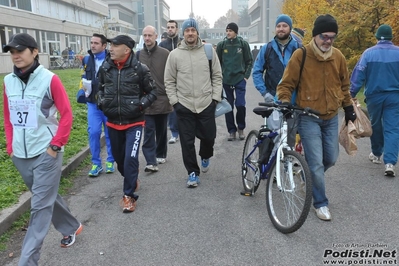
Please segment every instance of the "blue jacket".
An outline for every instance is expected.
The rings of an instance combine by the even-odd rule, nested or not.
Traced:
[[[268,45],[263,45],[255,61],[252,75],[254,84],[257,90],[264,96],[268,91],[271,95],[275,96],[277,86],[281,79],[285,68],[294,51],[301,46],[296,40],[291,37],[291,39],[284,49],[284,57],[281,51],[275,37]],[[268,58],[268,63],[265,59],[265,55],[267,54],[267,48],[270,44],[272,49]],[[266,69],[268,65],[269,69]]]
[[[395,91],[399,91],[399,47],[394,45],[391,41],[381,40],[374,46],[365,50],[360,59],[357,63],[352,73],[350,91],[352,97],[354,98],[365,83],[364,95],[367,97],[382,92]]]

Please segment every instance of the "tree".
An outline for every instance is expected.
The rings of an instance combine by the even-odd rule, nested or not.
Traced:
[[[248,12],[248,8],[247,7],[243,9],[239,12],[239,15],[238,26],[242,27],[246,27],[250,26],[251,22],[250,16]]]
[[[227,11],[226,15],[219,18],[214,24],[214,28],[224,28],[226,27],[228,23],[233,22],[238,22],[240,18],[238,14],[231,9]]]
[[[197,21],[199,29],[202,30],[211,28],[210,27],[210,25],[208,21],[204,18],[200,16],[195,16],[195,20]]]
[[[393,42],[397,44],[399,40],[399,8],[399,0],[342,0],[338,1],[330,0],[285,0],[283,6],[283,13],[290,15],[293,20],[293,26],[296,27],[307,29],[304,42],[312,40],[311,31],[313,27],[313,23],[318,15],[329,13],[335,17],[338,22],[338,37],[334,44],[345,56],[348,61],[348,66],[351,71],[364,50],[376,44],[375,34],[379,26],[383,24],[388,24],[393,28],[394,37]],[[398,36],[394,36],[397,31]]]

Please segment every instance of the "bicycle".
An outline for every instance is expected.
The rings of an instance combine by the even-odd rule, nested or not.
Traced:
[[[287,143],[288,129],[287,119],[294,116],[291,115],[296,112],[302,115],[309,115],[317,117],[318,112],[307,108],[303,108],[262,102],[253,111],[256,115],[261,115],[265,120],[264,124],[257,130],[250,131],[245,141],[242,158],[242,181],[244,190],[241,194],[247,196],[252,196],[257,190],[262,179],[267,179],[266,190],[266,202],[268,214],[273,224],[278,231],[286,234],[294,232],[302,226],[306,219],[311,206],[312,196],[312,183],[310,170],[303,156],[292,149]],[[282,127],[276,131],[272,131],[266,127],[266,118],[270,116],[275,109],[283,114],[283,118]]]

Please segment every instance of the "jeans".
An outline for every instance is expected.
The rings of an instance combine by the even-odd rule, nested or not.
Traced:
[[[177,138],[179,135],[178,125],[176,112],[174,109],[173,112],[169,113],[168,118],[168,122],[172,137],[173,137]]]
[[[383,159],[385,164],[390,163],[394,165],[398,162],[399,142],[399,92],[393,91],[381,93],[367,97],[367,107],[370,118],[373,132],[370,138],[372,151],[375,156],[380,156],[384,153]]]
[[[92,164],[95,165],[101,166],[102,162],[100,154],[101,152],[101,145],[100,140],[102,131],[104,127],[105,138],[107,150],[107,162],[114,162],[114,158],[113,158],[109,136],[108,129],[106,125],[107,119],[101,110],[98,109],[96,103],[87,103],[88,109],[87,115],[88,125],[89,145],[92,156]]]
[[[138,195],[134,194],[136,188],[136,184],[138,176],[139,168],[139,150],[142,134],[143,125],[137,125],[124,130],[118,130],[108,127],[111,144],[113,155],[117,164],[117,168],[120,173],[124,178],[124,183],[123,187],[124,195],[132,197],[136,200],[138,199]]]
[[[144,130],[144,139],[142,149],[144,155],[147,163],[147,165],[157,165],[156,158],[166,158],[167,154],[167,122],[168,114],[158,114],[156,115],[145,115],[146,122]]]
[[[318,118],[302,115],[299,118],[298,130],[301,137],[303,148],[305,152],[305,158],[312,174],[313,192],[313,204],[316,209],[328,205],[328,200],[325,191],[325,173],[330,167],[334,165],[338,157],[339,152],[338,131],[338,115],[328,120],[323,120]]]
[[[246,125],[245,119],[246,117],[246,106],[245,108],[246,103],[245,99],[246,89],[246,83],[245,78],[237,84],[233,86],[225,84],[223,85],[226,95],[228,101],[232,107],[232,111],[225,114],[226,125],[229,133],[233,133],[237,132],[237,128],[241,130],[245,129]],[[234,105],[236,106],[237,110],[236,116],[236,120],[237,126],[236,126],[234,118]],[[236,96],[234,98],[234,91]]]

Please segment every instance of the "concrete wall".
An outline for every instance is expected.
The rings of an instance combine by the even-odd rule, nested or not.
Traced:
[[[10,55],[9,53],[0,53],[0,74],[2,74],[11,73],[13,70],[13,64],[11,60]],[[49,68],[50,61],[49,56],[48,54],[39,54],[39,60],[40,64],[47,68]]]

